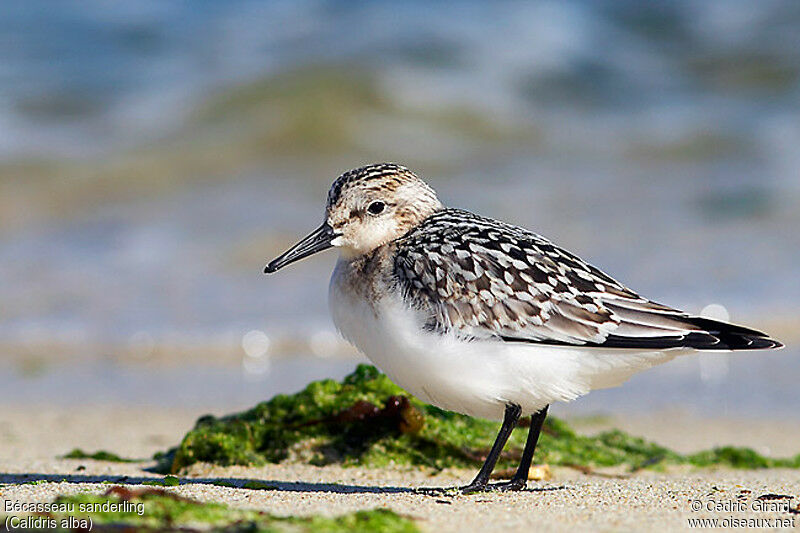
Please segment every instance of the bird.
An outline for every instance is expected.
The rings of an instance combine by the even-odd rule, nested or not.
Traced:
[[[265,266],[264,273],[273,273],[298,260],[332,247],[340,252],[329,284],[329,307],[338,331],[403,390],[442,409],[503,422],[493,445],[473,482],[458,488],[465,493],[524,490],[538,439],[550,404],[573,400],[593,390],[618,386],[634,374],[682,355],[700,351],[764,350],[782,348],[782,343],[755,329],[694,315],[645,298],[579,257],[538,234],[524,228],[444,205],[429,185],[408,168],[394,163],[377,163],[347,171],[336,178],[328,192],[323,223],[318,228]],[[510,435],[522,417],[531,415],[531,424],[519,466],[509,481],[489,484],[489,478]]]

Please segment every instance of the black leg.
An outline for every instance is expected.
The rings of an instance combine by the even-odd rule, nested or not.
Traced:
[[[495,484],[491,486],[491,490],[522,490],[526,485],[530,468],[536,447],[544,421],[546,417],[549,405],[545,407],[533,415],[532,414],[530,427],[520,464],[512,479],[508,482]]]
[[[513,430],[517,424],[521,413],[521,406],[514,404],[508,404],[505,409],[504,419],[501,428],[491,449],[489,454],[479,472],[473,481],[468,485],[460,489],[464,493],[480,492],[487,490],[489,478],[504,447]]]

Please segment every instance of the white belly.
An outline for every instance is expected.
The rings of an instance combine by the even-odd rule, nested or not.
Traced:
[[[331,281],[329,302],[334,322],[345,338],[352,343],[396,384],[420,399],[443,409],[491,419],[502,419],[506,403],[515,403],[521,406],[524,414],[530,414],[555,401],[570,401],[594,389],[617,386],[635,373],[671,359],[684,352],[676,350],[663,352],[645,352],[630,350],[548,346],[487,340],[466,342],[455,337],[421,330],[413,312],[405,308],[399,300],[389,295],[372,306],[358,295],[345,290],[346,285],[337,277],[338,267]]]

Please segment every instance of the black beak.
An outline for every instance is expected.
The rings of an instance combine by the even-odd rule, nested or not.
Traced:
[[[316,253],[332,247],[331,241],[336,236],[329,224],[326,222],[288,250],[267,264],[263,273],[273,273],[287,265]]]

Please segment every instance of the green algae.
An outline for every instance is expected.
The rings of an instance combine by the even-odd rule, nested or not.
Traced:
[[[114,462],[138,462],[134,459],[124,458],[112,452],[101,450],[93,453],[89,453],[79,448],[75,448],[68,453],[62,456],[62,458],[69,459],[87,459]]]
[[[764,456],[749,448],[725,446],[699,452],[687,456],[688,462],[696,466],[708,466],[725,465],[734,468],[748,469],[759,468],[800,468],[800,453],[792,458],[773,458]]]
[[[141,485],[158,486],[176,486],[180,485],[180,480],[175,476],[171,475],[167,475],[161,480],[153,480],[143,481]]]
[[[390,412],[388,404],[407,394],[371,365],[360,365],[340,382],[331,379],[313,382],[295,395],[279,395],[244,412],[219,418],[203,416],[177,447],[158,457],[161,470],[175,473],[197,461],[225,465],[257,465],[287,461],[301,461],[317,465],[336,464],[377,467],[390,466],[422,466],[435,468],[480,466],[498,431],[498,423],[441,410],[408,396],[406,408],[392,416],[380,416],[376,414]],[[536,456],[536,462],[584,467],[626,466],[630,471],[642,468],[662,468],[667,465],[722,466],[735,468],[800,467],[800,455],[786,459],[773,459],[744,448],[718,448],[685,456],[651,442],[618,430],[606,431],[593,436],[579,435],[563,420],[549,417],[545,423]],[[518,428],[513,433],[497,468],[512,468],[519,459],[526,435],[526,428]],[[358,416],[362,411],[373,413],[369,416]],[[408,417],[417,421],[414,425],[408,423]]]
[[[54,512],[49,515],[59,526],[71,517],[84,520],[91,519],[92,529],[108,529],[133,528],[137,530],[166,531],[176,531],[199,527],[208,531],[297,532],[323,531],[332,533],[348,531],[362,532],[377,531],[396,533],[410,533],[419,531],[412,520],[385,509],[355,512],[336,517],[279,517],[253,510],[235,509],[219,503],[202,503],[159,489],[148,489],[134,491],[121,487],[114,487],[103,495],[81,494],[58,497],[54,503],[67,510]],[[110,508],[108,504],[116,504],[118,508]]]
[[[277,490],[277,485],[262,482],[260,481],[252,480],[248,481],[242,485],[242,488],[254,490]]]

